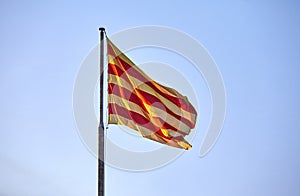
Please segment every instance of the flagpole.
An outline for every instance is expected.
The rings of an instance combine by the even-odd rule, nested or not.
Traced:
[[[105,178],[104,157],[104,128],[103,111],[103,107],[104,101],[103,97],[104,91],[104,38],[105,28],[101,27],[99,28],[100,34],[100,93],[100,111],[99,109],[100,115],[98,131],[98,196],[104,196],[104,189],[105,181],[104,183]]]

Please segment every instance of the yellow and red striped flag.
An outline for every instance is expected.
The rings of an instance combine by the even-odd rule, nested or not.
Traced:
[[[107,38],[108,62],[108,111],[109,109],[108,123],[111,124],[125,125],[139,132],[144,137],[171,146],[188,150],[193,147],[183,138],[190,133],[191,129],[195,127],[197,112],[187,98],[171,88],[166,87],[155,82],[140,69]]]

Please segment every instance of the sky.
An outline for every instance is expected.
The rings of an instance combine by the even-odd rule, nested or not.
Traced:
[[[96,195],[97,187],[97,161],[93,154],[87,149],[78,131],[73,110],[73,90],[77,75],[86,56],[99,42],[99,26],[105,26],[108,36],[129,28],[147,25],[166,26],[184,32],[194,38],[205,47],[216,63],[222,76],[226,92],[226,116],[221,134],[212,150],[205,157],[199,157],[199,150],[210,115],[207,86],[203,83],[199,86],[194,77],[187,77],[193,71],[185,71],[183,75],[193,88],[197,89],[196,98],[201,114],[197,123],[200,128],[192,141],[193,148],[165,166],[148,171],[139,172],[127,171],[111,166],[106,166],[106,196],[129,195],[205,195],[209,196],[228,195],[270,195],[277,196],[281,195],[298,196],[300,192],[300,142],[299,105],[300,91],[299,85],[300,63],[299,57],[300,45],[300,4],[296,1],[258,1],[254,0],[204,1],[155,1],[19,1],[13,0],[0,2],[0,88],[1,92],[0,103],[0,196],[69,196]],[[178,60],[181,56],[172,55],[165,51],[146,49],[128,52],[135,62],[141,63],[153,60],[162,61],[171,64],[181,73],[181,68],[177,63],[189,63]],[[135,139],[141,143],[132,146],[133,139],[121,130],[109,129],[107,135],[127,148],[158,148],[151,141]],[[177,77],[157,78],[163,83],[174,82],[170,85],[176,88]],[[156,72],[144,65],[154,77]],[[204,81],[200,74],[198,80]],[[200,90],[203,96],[199,97]]]

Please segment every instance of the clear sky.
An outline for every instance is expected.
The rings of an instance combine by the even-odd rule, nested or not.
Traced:
[[[193,141],[193,148],[165,167],[146,172],[129,172],[106,166],[106,196],[134,195],[199,195],[214,196],[227,195],[236,196],[240,195],[259,196],[271,195],[276,196],[283,195],[296,196],[300,195],[300,142],[299,105],[300,95],[300,62],[299,58],[300,44],[300,4],[296,1],[281,1],[233,0],[220,2],[208,1],[157,1],[19,1],[13,0],[0,2],[0,88],[1,92],[0,101],[0,196],[81,196],[96,195],[97,162],[94,156],[88,151],[78,135],[72,107],[73,88],[77,73],[84,58],[98,42],[98,28],[104,25],[109,35],[127,28],[143,25],[162,25],[171,27],[187,33],[204,45],[216,62],[223,77],[227,96],[227,109],[225,123],[218,142],[208,155],[202,158],[198,157],[199,149],[203,133],[199,131]],[[204,104],[199,97],[199,105]],[[118,138],[125,145],[126,141]]]

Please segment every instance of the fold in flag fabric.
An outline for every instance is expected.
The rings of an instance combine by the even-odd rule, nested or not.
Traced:
[[[108,123],[127,126],[134,130],[138,131],[143,137],[171,146],[188,150],[193,147],[183,138],[190,133],[191,129],[195,127],[197,112],[187,98],[171,88],[166,87],[157,83],[148,76],[139,68],[124,54],[107,38],[108,68]]]

